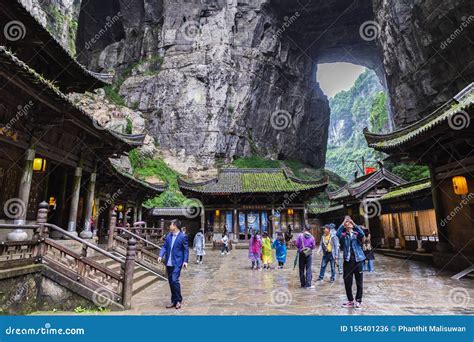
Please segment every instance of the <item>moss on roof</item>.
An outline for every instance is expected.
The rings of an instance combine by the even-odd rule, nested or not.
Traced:
[[[447,121],[457,113],[463,112],[469,109],[474,103],[474,93],[471,93],[459,102],[446,109],[442,107],[429,116],[417,122],[398,131],[384,135],[380,135],[372,134],[365,130],[364,133],[368,142],[370,147],[383,151],[388,149],[397,147],[410,141],[420,135],[429,131],[435,126]]]
[[[383,196],[382,195],[381,200],[391,199],[408,195],[421,191],[428,189],[432,186],[429,180],[428,180],[422,183],[412,184],[414,185],[404,187],[400,187],[394,190],[389,192]]]
[[[304,181],[288,176],[286,172],[282,169],[222,169],[217,178],[206,182],[198,183],[190,183],[180,180],[180,187],[187,190],[205,193],[261,193],[294,192],[322,188],[327,185],[327,180],[322,179],[313,181]]]

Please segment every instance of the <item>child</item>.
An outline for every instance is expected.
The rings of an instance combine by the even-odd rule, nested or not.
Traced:
[[[249,244],[249,259],[251,260],[252,264],[252,269],[256,269],[261,270],[261,256],[262,242],[259,235],[258,235],[257,231],[254,230],[250,239]]]
[[[203,232],[203,230],[200,230],[195,236],[193,243],[193,247],[196,253],[196,263],[198,264],[202,264],[203,260],[203,256],[205,255],[204,247],[205,249],[205,238]]]
[[[269,237],[267,232],[263,232],[262,247],[262,256],[263,268],[266,269],[270,269],[270,266],[273,262],[273,258],[272,243],[270,238]]]
[[[286,257],[287,251],[286,242],[282,233],[278,233],[277,238],[272,244],[272,248],[275,249],[276,254],[276,258],[278,262],[278,269],[283,269],[284,265],[286,261]]]
[[[221,255],[224,255],[224,252],[226,252],[226,254],[229,254],[229,249],[228,245],[229,243],[229,239],[227,235],[227,233],[224,233],[223,232],[221,241],[223,245],[221,251]]]
[[[362,242],[362,246],[366,259],[364,262],[363,266],[363,270],[371,273],[374,272],[374,252],[373,248],[371,244],[371,235],[367,229],[365,229],[364,232],[366,234]]]

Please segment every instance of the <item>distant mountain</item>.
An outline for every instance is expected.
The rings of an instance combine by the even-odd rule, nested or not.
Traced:
[[[352,180],[356,171],[362,172],[357,168],[356,160],[360,165],[363,156],[367,162],[367,166],[374,165],[375,161],[383,158],[381,154],[368,147],[363,135],[363,129],[368,126],[372,132],[389,132],[389,121],[385,93],[375,73],[371,70],[367,70],[357,78],[351,89],[337,93],[334,97],[329,100],[331,112],[326,160],[326,168],[336,173],[347,180]]]

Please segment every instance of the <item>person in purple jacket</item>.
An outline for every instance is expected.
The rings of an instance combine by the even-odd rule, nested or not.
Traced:
[[[302,288],[308,288],[312,289],[316,287],[311,285],[312,281],[312,253],[316,246],[315,238],[311,235],[309,226],[305,226],[303,233],[299,235],[296,240],[295,244],[298,250],[300,283]]]

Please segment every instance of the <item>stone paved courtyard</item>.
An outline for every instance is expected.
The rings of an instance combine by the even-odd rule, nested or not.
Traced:
[[[438,274],[434,268],[421,263],[376,255],[375,274],[364,274],[364,310],[343,309],[340,305],[345,299],[342,276],[338,276],[332,285],[329,281],[329,268],[324,283],[315,283],[321,260],[320,256],[315,257],[313,263],[313,281],[316,289],[300,289],[296,270],[292,270],[295,251],[289,251],[288,263],[285,270],[274,270],[254,271],[250,269],[246,250],[235,250],[229,255],[222,256],[216,251],[207,251],[204,265],[190,264],[190,268],[182,273],[181,281],[184,300],[182,311],[163,308],[169,301],[169,288],[167,282],[159,282],[133,298],[133,309],[126,314],[149,315],[315,315],[340,315],[355,314],[392,315],[415,315],[474,314],[474,281],[469,279],[458,281],[449,278],[449,273]],[[194,254],[189,260],[194,262]]]

